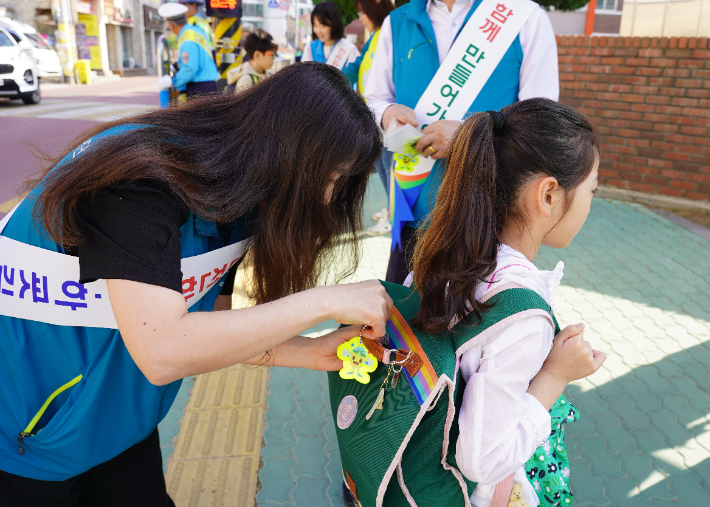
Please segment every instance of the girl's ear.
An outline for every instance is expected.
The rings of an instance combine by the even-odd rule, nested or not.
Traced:
[[[539,179],[534,185],[536,189],[536,203],[539,211],[547,218],[551,218],[554,213],[555,208],[557,207],[562,196],[560,185],[557,181],[556,178],[548,176]]]

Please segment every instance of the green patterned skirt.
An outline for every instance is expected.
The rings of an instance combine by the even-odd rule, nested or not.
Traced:
[[[541,506],[552,506],[567,507],[573,504],[573,495],[569,486],[569,478],[570,472],[567,451],[564,441],[564,427],[565,423],[576,421],[579,417],[578,411],[562,394],[550,410],[552,432],[544,445],[538,448],[526,464],[526,470],[528,477],[538,496]]]

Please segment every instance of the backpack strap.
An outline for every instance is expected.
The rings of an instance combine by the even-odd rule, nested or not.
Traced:
[[[452,329],[457,358],[461,356],[472,347],[483,342],[491,336],[515,322],[534,316],[541,316],[547,318],[553,327],[556,335],[560,330],[559,325],[550,306],[545,299],[532,289],[528,289],[516,284],[505,284],[486,294],[482,302],[487,302],[493,306],[482,314],[480,322],[476,323],[472,316],[464,319],[456,324]]]

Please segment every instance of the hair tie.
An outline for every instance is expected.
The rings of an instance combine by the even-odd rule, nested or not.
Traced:
[[[493,131],[495,135],[499,135],[503,128],[506,120],[506,118],[503,114],[498,111],[487,111],[488,115],[489,113],[493,119],[494,124],[493,127]]]

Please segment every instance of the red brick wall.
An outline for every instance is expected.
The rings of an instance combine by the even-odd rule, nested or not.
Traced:
[[[604,161],[600,169],[601,183],[627,189],[699,200],[710,200],[710,49],[707,38],[653,38],[558,36],[560,83],[560,100],[592,117],[597,124],[602,138]]]

